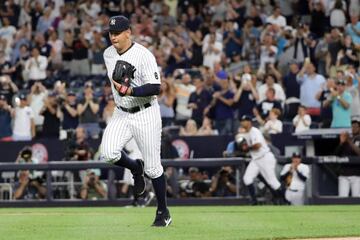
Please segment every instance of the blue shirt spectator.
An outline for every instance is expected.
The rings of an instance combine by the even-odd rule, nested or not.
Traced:
[[[297,80],[300,85],[301,85],[300,90],[300,100],[302,104],[303,105],[309,108],[320,108],[320,103],[316,98],[316,94],[321,90],[321,86],[326,82],[325,78],[321,75],[316,73],[315,70],[315,66],[311,63],[305,63],[304,66],[300,72],[297,76]]]
[[[341,80],[339,80],[337,84],[337,89],[335,90],[331,90],[331,102],[333,114],[333,117],[331,125],[332,128],[344,128],[351,127],[351,108],[350,108],[352,101],[352,97],[350,93],[346,91],[345,90],[345,81]]]
[[[347,24],[346,28],[345,29],[346,33],[351,36],[352,40],[355,45],[360,45],[360,35],[358,34],[360,31],[360,21],[358,21],[358,16],[352,16],[351,19],[351,23]]]

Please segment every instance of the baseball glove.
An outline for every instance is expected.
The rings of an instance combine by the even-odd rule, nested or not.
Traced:
[[[136,70],[134,66],[127,62],[126,61],[118,60],[116,63],[112,76],[112,79],[116,82],[120,84],[121,84],[121,88],[117,89],[120,95],[123,96],[125,95],[132,82],[132,79],[134,79],[134,74]]]

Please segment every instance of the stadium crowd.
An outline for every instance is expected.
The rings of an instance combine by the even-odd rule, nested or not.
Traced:
[[[358,0],[207,0],[196,1],[178,0],[76,0],[4,0],[0,4],[0,141],[18,141],[39,138],[65,138],[71,132],[98,139],[111,116],[115,105],[102,56],[103,50],[110,45],[106,28],[110,16],[122,14],[129,18],[134,39],[152,51],[161,69],[162,77],[161,93],[158,97],[164,127],[179,126],[179,135],[186,136],[236,134],[242,115],[250,115],[264,133],[270,134],[299,132],[312,128],[350,128],[352,120],[360,121],[360,73],[359,69],[360,53],[360,6]],[[225,189],[233,194],[231,170],[226,169],[216,176],[222,180],[226,171]],[[199,178],[198,169],[193,168],[189,171],[191,178]],[[214,193],[217,185],[215,179],[211,188]],[[89,159],[90,155],[81,156]]]

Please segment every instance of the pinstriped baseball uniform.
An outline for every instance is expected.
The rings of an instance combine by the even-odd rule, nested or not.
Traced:
[[[255,144],[260,143],[261,145],[260,149],[256,150],[251,150],[250,153],[252,159],[248,166],[246,170],[243,178],[245,185],[249,185],[253,183],[255,178],[260,174],[263,176],[266,181],[274,190],[278,189],[281,185],[275,174],[276,160],[273,154],[270,150],[260,130],[252,126],[250,130],[245,136],[250,146]]]
[[[111,80],[113,71],[118,60],[126,61],[135,67],[136,70],[130,86],[137,87],[146,84],[160,84],[160,76],[158,67],[155,58],[151,52],[140,44],[133,42],[130,48],[120,55],[113,46],[108,47],[104,52],[104,58],[107,71],[111,84],[115,102],[117,106],[111,119],[104,132],[101,147],[102,156],[108,162],[113,163],[120,159],[122,150],[127,142],[133,137],[138,145],[144,160],[144,172],[151,178],[156,178],[162,175],[163,169],[161,165],[160,154],[161,135],[162,127],[160,111],[156,96],[142,97],[125,96],[121,97],[115,88]],[[139,106],[141,110],[135,113],[124,112],[121,108],[131,109]],[[144,107],[150,102],[151,107]]]

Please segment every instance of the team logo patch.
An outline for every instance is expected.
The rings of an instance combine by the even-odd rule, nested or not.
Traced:
[[[155,79],[159,79],[158,74],[157,72],[154,73]]]
[[[116,19],[111,19],[110,21],[110,25],[115,25],[116,23]]]
[[[176,149],[180,158],[185,159],[189,159],[190,155],[190,149],[188,145],[184,140],[180,139],[176,139],[172,141],[172,144]]]

